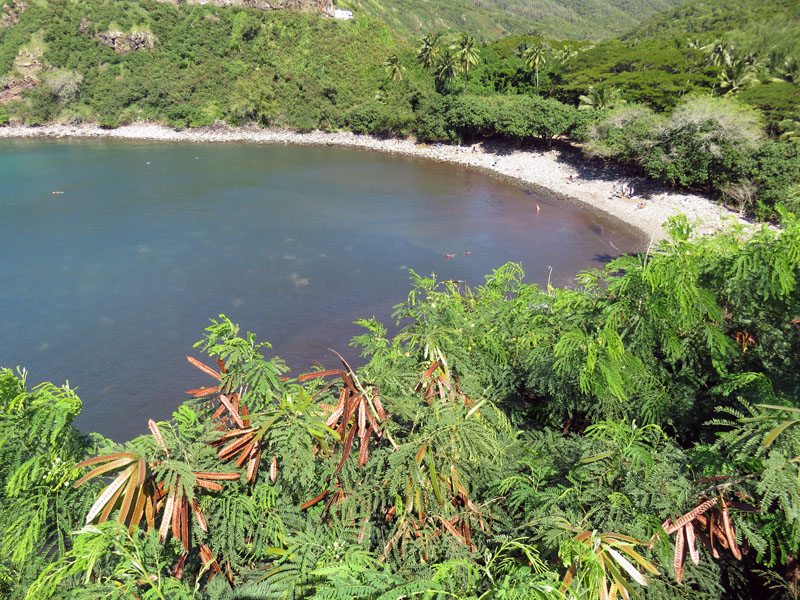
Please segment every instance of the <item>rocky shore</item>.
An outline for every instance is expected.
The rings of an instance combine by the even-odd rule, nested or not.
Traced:
[[[49,125],[40,127],[0,127],[0,138],[97,138],[205,143],[212,142],[238,142],[350,147],[459,164],[484,170],[494,175],[509,178],[524,186],[565,201],[581,203],[592,209],[604,212],[640,230],[654,241],[664,237],[662,225],[671,215],[685,213],[690,221],[697,222],[701,232],[708,233],[720,228],[724,222],[738,219],[736,214],[702,196],[669,190],[644,179],[626,176],[623,171],[584,159],[575,151],[560,149],[544,151],[480,144],[466,146],[418,144],[410,140],[384,139],[344,132],[328,133],[324,132],[298,133],[293,131],[219,127],[177,130],[158,125],[142,123],[109,129],[92,126]]]

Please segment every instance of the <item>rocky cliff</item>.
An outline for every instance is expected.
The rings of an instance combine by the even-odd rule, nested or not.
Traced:
[[[334,10],[334,4],[332,0],[220,0],[160,0],[158,1],[179,4],[210,5],[221,7],[232,7],[252,8],[260,10],[280,10],[282,9],[316,13],[320,13],[329,16],[333,16]]]

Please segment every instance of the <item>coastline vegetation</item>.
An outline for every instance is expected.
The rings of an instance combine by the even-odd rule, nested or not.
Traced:
[[[800,220],[786,213],[779,232],[764,226],[747,238],[739,228],[696,239],[684,217],[670,222],[670,237],[644,256],[622,256],[602,269],[581,274],[572,290],[524,284],[519,266],[506,264],[473,291],[412,273],[413,289],[394,312],[403,329],[392,339],[376,320],[360,321],[365,333],[355,338],[366,365],[286,377],[287,367],[271,350],[222,316],[212,321],[197,349],[198,384],[168,422],[149,422],[150,433],[120,444],[72,427],[82,403],[71,389],[46,383],[28,390],[24,373],[0,372],[0,593],[9,598],[548,598],[738,598],[796,596],[800,501],[797,355],[800,351]]]
[[[588,158],[613,161],[671,186],[711,193],[744,213],[779,224],[698,237],[684,216],[668,222],[669,236],[641,255],[617,257],[601,270],[584,272],[569,289],[527,284],[520,266],[507,263],[474,289],[412,273],[412,290],[393,313],[401,330],[393,337],[374,319],[358,321],[364,332],[354,339],[365,365],[294,375],[269,346],[222,315],[212,320],[197,348],[198,383],[168,421],[147,421],[149,433],[121,444],[73,427],[82,402],[69,386],[28,385],[25,370],[0,369],[0,596],[18,600],[57,598],[187,598],[430,599],[797,598],[800,594],[800,369],[800,60],[798,3],[698,0],[651,19],[621,38],[593,42],[514,34],[490,42],[455,28],[413,39],[368,16],[342,23],[308,14],[125,0],[33,1],[0,30],[0,123],[98,122],[107,127],[148,119],[183,128],[230,124],[413,137],[424,143],[485,142],[503,147],[578,145]]]
[[[157,121],[179,128],[209,126],[219,121],[298,130],[345,130],[382,136],[410,136],[427,143],[493,142],[526,145],[575,144],[591,156],[620,163],[669,185],[703,192],[760,219],[776,219],[779,199],[796,211],[800,169],[800,72],[800,16],[795,2],[782,0],[769,6],[750,0],[693,2],[653,17],[623,37],[594,43],[515,34],[492,42],[452,30],[412,37],[366,16],[345,23],[302,13],[170,4],[146,0],[108,3],[54,1],[32,4],[13,26],[0,29],[0,87],[9,96],[0,106],[0,123],[97,122],[109,128],[136,121]]]

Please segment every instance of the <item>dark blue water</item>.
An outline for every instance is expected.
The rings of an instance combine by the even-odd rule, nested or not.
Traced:
[[[537,197],[508,184],[464,168],[345,149],[233,145],[198,145],[73,141],[0,141],[0,254],[4,260],[0,294],[0,366],[26,366],[31,382],[68,380],[85,402],[79,426],[120,439],[145,430],[147,418],[166,418],[184,397],[182,390],[209,382],[184,361],[210,318],[222,312],[268,341],[297,372],[318,363],[333,364],[328,347],[347,352],[348,339],[358,332],[353,319],[374,315],[388,322],[391,306],[405,298],[409,289],[408,270],[481,284],[483,275],[507,261],[522,261],[530,280],[544,282],[552,265],[554,283],[567,283],[577,271],[597,265],[620,252],[638,249],[640,236],[613,221]]]

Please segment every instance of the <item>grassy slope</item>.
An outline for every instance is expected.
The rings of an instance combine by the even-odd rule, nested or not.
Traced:
[[[737,30],[751,31],[766,23],[778,22],[800,28],[800,4],[794,0],[771,0],[767,3],[763,0],[692,0],[673,9],[650,17],[623,37],[627,40],[638,40],[654,37],[671,37],[683,35],[718,35]]]
[[[656,12],[675,7],[682,0],[410,0],[342,0],[339,5],[351,8],[358,14],[364,14],[380,19],[401,35],[426,33],[432,30],[464,30],[488,38],[511,34],[530,33],[548,37],[596,39],[621,34]]]

